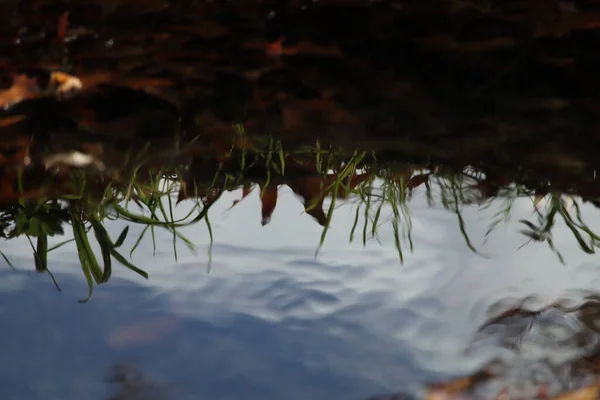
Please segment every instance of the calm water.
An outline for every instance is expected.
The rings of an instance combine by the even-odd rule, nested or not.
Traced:
[[[116,268],[111,282],[96,288],[89,303],[76,302],[88,293],[73,243],[50,253],[50,265],[62,292],[57,291],[49,276],[32,273],[31,247],[26,240],[13,240],[5,252],[17,269],[3,267],[1,284],[3,333],[1,343],[1,397],[15,399],[106,399],[117,388],[105,382],[116,363],[136,368],[160,398],[277,399],[364,399],[373,394],[417,391],[424,384],[472,372],[495,356],[515,365],[549,358],[558,363],[578,355],[577,347],[555,345],[567,334],[557,328],[547,333],[541,328],[524,336],[517,352],[502,348],[499,340],[511,334],[502,328],[481,339],[485,345],[474,345],[478,330],[500,299],[514,306],[520,299],[534,296],[531,307],[543,306],[565,295],[576,302],[599,285],[596,262],[579,250],[567,227],[557,226],[553,238],[567,258],[564,266],[545,244],[533,243],[517,250],[526,241],[517,220],[532,215],[531,198],[515,202],[512,221],[498,227],[485,246],[479,247],[493,214],[503,205],[496,199],[486,211],[475,205],[464,209],[465,224],[474,244],[484,253],[484,258],[468,249],[458,227],[456,215],[438,206],[429,207],[422,193],[411,200],[414,253],[406,252],[404,265],[400,265],[389,222],[382,225],[378,233],[381,242],[349,243],[355,204],[347,202],[337,208],[324,246],[315,260],[321,227],[305,213],[301,204],[287,187],[280,187],[280,199],[270,224],[262,228],[258,220],[259,196],[255,191],[229,211],[232,201],[240,197],[242,190],[226,193],[211,210],[210,219],[213,230],[212,263],[207,271],[208,231],[203,223],[182,230],[199,247],[196,256],[180,244],[177,263],[173,260],[172,234],[157,229],[155,257],[148,237],[132,258],[151,275],[147,281],[122,268]],[[597,212],[583,206],[591,226],[598,225]],[[120,232],[124,223],[117,221],[107,225],[114,236]],[[181,203],[176,211],[184,215],[189,204]],[[390,207],[381,212],[387,219],[392,213]],[[129,237],[137,237],[135,225]]]
[[[0,0],[0,255],[0,399],[90,400],[174,399],[397,400],[549,399],[590,385],[594,391],[576,399],[600,399],[600,276],[595,252],[600,246],[600,190],[597,184],[600,114],[599,1],[559,1],[386,1],[324,0],[314,1]],[[157,207],[166,191],[176,208],[173,215]],[[260,185],[265,197],[256,189],[235,206],[250,184]],[[76,240],[48,252],[48,248],[72,237]],[[117,239],[127,225],[130,229],[123,244]],[[129,261],[148,273],[136,274]],[[159,180],[172,184],[161,191]]]

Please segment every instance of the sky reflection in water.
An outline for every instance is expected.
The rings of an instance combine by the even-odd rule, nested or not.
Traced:
[[[3,270],[0,286],[3,326],[0,389],[3,398],[107,399],[114,389],[104,381],[112,365],[119,362],[131,362],[149,379],[164,383],[169,398],[324,399],[361,399],[377,393],[416,390],[420,384],[456,374],[469,373],[494,355],[512,356],[492,345],[464,354],[492,305],[501,299],[536,296],[541,306],[573,290],[593,290],[599,283],[593,259],[580,251],[569,230],[557,225],[553,238],[567,259],[564,267],[545,244],[531,244],[517,251],[526,238],[518,233],[518,219],[531,217],[532,207],[529,198],[516,201],[512,222],[499,227],[485,246],[479,247],[496,207],[483,211],[474,206],[465,209],[464,217],[470,237],[488,258],[473,254],[465,244],[454,215],[439,207],[429,208],[418,194],[412,201],[414,253],[405,253],[405,264],[400,265],[394,244],[391,224],[383,224],[379,232],[382,245],[371,239],[365,250],[359,240],[347,243],[354,216],[352,202],[337,208],[324,246],[315,260],[321,227],[303,212],[303,207],[287,188],[281,188],[279,201],[270,225],[260,227],[258,192],[252,193],[232,210],[227,209],[242,191],[225,194],[210,212],[215,239],[210,274],[207,270],[208,233],[203,223],[182,230],[200,249],[196,256],[179,245],[179,263],[173,260],[171,234],[157,229],[157,251],[154,257],[149,239],[134,254],[133,260],[150,274],[148,282],[123,268],[116,267],[112,281],[95,289],[91,302],[78,305],[77,300],[85,297],[86,287],[73,244],[51,252],[49,264],[63,291],[57,292],[48,276],[32,273],[31,250],[26,240],[13,240],[6,253],[20,271]],[[563,357],[574,349],[565,348],[550,354],[525,354],[520,357]],[[125,248],[130,248],[142,227],[132,226]],[[582,207],[590,226],[597,226],[593,210]],[[111,234],[119,234],[125,223],[108,223]],[[187,204],[181,203],[176,211],[184,216]]]

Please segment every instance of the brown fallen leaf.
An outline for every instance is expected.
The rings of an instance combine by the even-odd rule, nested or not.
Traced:
[[[326,178],[318,177],[312,177],[300,178],[287,183],[294,193],[302,197],[305,208],[305,212],[315,218],[321,226],[326,226],[327,219],[323,209],[323,204],[325,197],[331,193],[333,184],[337,176],[336,174],[329,174]],[[348,183],[347,179],[343,184],[339,186],[337,192],[338,198],[346,198],[350,192],[371,177],[370,172],[365,174],[353,175]]]
[[[310,42],[303,41],[293,46],[284,46],[285,37],[279,37],[278,39],[272,42],[248,42],[244,43],[244,47],[250,49],[264,50],[265,54],[269,56],[295,56],[304,55],[326,57],[334,57],[339,58],[344,56],[341,50],[338,46],[323,46]]]
[[[0,91],[0,107],[7,108],[22,101],[41,97],[42,93],[41,89],[36,79],[25,75],[19,75],[14,78],[12,86],[10,88]]]
[[[15,116],[13,116],[4,118],[0,118],[0,128],[5,128],[13,125],[25,119],[25,116],[19,115]]]
[[[484,369],[470,376],[459,378],[442,384],[430,385],[426,400],[449,400],[456,399],[458,395],[463,394],[471,390],[481,383],[494,378],[494,375]]]
[[[4,205],[10,205],[14,204],[21,199],[39,199],[43,196],[47,196],[60,197],[64,195],[72,195],[76,193],[73,188],[69,183],[70,179],[68,174],[59,173],[50,175],[43,168],[38,168],[34,167],[19,171],[15,169],[3,169],[0,173],[0,203]],[[23,181],[23,186],[21,191],[18,182]],[[53,179],[49,180],[50,176]]]
[[[327,223],[327,217],[323,209],[323,203],[324,199],[320,198],[312,207],[305,207],[306,213],[315,219],[321,226],[325,227]]]
[[[279,56],[283,54],[283,43],[285,39],[284,37],[280,37],[273,42],[261,41],[249,41],[243,43],[243,47],[247,49],[253,49],[260,50],[264,51],[266,55],[273,56]]]
[[[0,107],[7,108],[20,102],[45,97],[68,98],[82,89],[82,82],[76,77],[60,71],[55,71],[50,73],[47,87],[42,87],[39,81],[36,77],[21,73],[13,75],[13,84],[7,89],[0,91]]]
[[[283,128],[286,130],[295,130],[306,129],[315,124],[320,124],[329,126],[334,125],[345,125],[349,127],[361,126],[361,120],[353,113],[343,107],[342,105],[330,100],[313,99],[305,100],[292,99],[283,94],[280,95],[281,107],[281,113],[283,121]]]
[[[401,187],[407,183],[410,179],[413,173],[413,168],[411,167],[407,167],[402,170],[393,172],[392,176],[391,177],[392,182],[393,182]]]
[[[569,393],[562,394],[554,397],[553,400],[596,400],[600,398],[600,384],[596,383],[581,389],[569,392]]]
[[[432,174],[426,173],[428,174],[424,174],[416,175],[410,178],[407,183],[407,187],[409,190],[409,195],[412,195],[413,189],[429,181],[430,175]]]
[[[0,140],[0,166],[5,167],[21,167],[31,165],[31,157],[30,153],[31,143],[31,138],[26,136],[16,136],[11,135]]]
[[[193,181],[188,182],[181,182],[180,187],[176,204],[179,204],[180,202],[189,198],[200,198],[204,203],[206,208],[214,203],[220,197],[222,193],[220,189],[216,188],[209,189],[205,188],[196,188]]]
[[[546,191],[538,190],[536,190],[534,198],[534,207],[537,208],[538,204],[546,197],[547,193]]]
[[[95,89],[101,85],[111,85],[129,88],[129,89],[142,91],[151,95],[155,95],[162,98],[165,96],[161,91],[161,89],[173,87],[175,83],[171,79],[139,77],[128,77],[119,75],[118,73],[106,71],[96,71],[91,73],[84,73],[79,76],[85,91],[90,91]]]
[[[243,186],[242,193],[242,197],[239,199],[234,201],[231,207],[232,208],[249,195],[249,193],[253,190],[254,186],[249,184],[244,184]]]
[[[67,98],[72,96],[81,90],[83,86],[81,80],[77,77],[60,71],[56,71],[51,73],[49,84],[45,94],[47,95],[54,96],[60,98]]]
[[[261,221],[261,225],[264,226],[270,222],[272,214],[276,207],[278,194],[277,193],[278,189],[276,185],[270,185],[263,188],[261,192],[261,214],[262,218]]]
[[[57,40],[59,43],[64,44],[68,27],[69,16],[69,12],[67,11],[61,15],[58,20],[57,29]]]

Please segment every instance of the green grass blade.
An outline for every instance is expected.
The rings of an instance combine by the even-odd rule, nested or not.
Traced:
[[[148,279],[148,274],[144,271],[137,267],[133,264],[127,260],[115,249],[111,248],[110,252],[113,257],[119,262],[136,273],[145,278]]]
[[[114,244],[114,246],[115,248],[119,248],[124,242],[127,236],[129,228],[129,226],[125,227],[119,236],[117,240]]]

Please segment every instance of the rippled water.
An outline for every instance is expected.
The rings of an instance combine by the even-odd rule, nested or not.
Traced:
[[[411,200],[414,252],[406,252],[404,265],[400,265],[389,222],[381,225],[378,241],[348,243],[356,206],[350,200],[337,208],[324,246],[315,259],[321,229],[287,187],[281,187],[279,203],[270,224],[262,228],[257,212],[261,205],[257,191],[229,210],[233,201],[241,196],[241,190],[227,193],[216,204],[209,214],[214,236],[210,269],[208,264],[209,234],[203,223],[182,230],[199,248],[197,255],[178,247],[178,263],[173,260],[172,235],[157,229],[155,257],[150,240],[144,240],[132,258],[151,275],[147,281],[124,269],[116,269],[110,284],[98,286],[88,304],[79,304],[87,289],[73,244],[51,252],[50,265],[62,292],[57,291],[49,276],[31,273],[31,248],[26,240],[13,240],[6,253],[17,269],[3,267],[0,288],[3,329],[0,353],[3,357],[0,390],[3,398],[90,399],[106,398],[116,389],[104,381],[115,364],[133,365],[168,398],[323,399],[363,399],[377,393],[418,392],[422,384],[470,373],[497,355],[512,362],[550,357],[560,360],[577,354],[577,348],[554,346],[549,354],[550,341],[525,340],[519,355],[500,347],[493,334],[483,339],[485,346],[472,344],[496,302],[533,296],[540,307],[566,295],[575,300],[595,288],[600,280],[591,257],[576,249],[577,244],[566,228],[558,225],[553,237],[566,258],[566,266],[543,244],[533,243],[517,250],[526,241],[516,220],[532,215],[532,201],[525,198],[514,203],[512,222],[500,225],[483,247],[481,243],[491,217],[502,205],[498,199],[486,211],[474,205],[465,209],[463,215],[470,238],[484,255],[474,254],[466,245],[457,223],[457,216],[438,206],[429,207],[421,194]],[[107,224],[111,233],[117,235],[125,224],[119,221]],[[598,218],[584,206],[592,227]],[[184,216],[188,204],[181,203],[176,212]],[[383,208],[382,217],[391,215],[391,210]],[[136,238],[135,225],[129,238]]]

